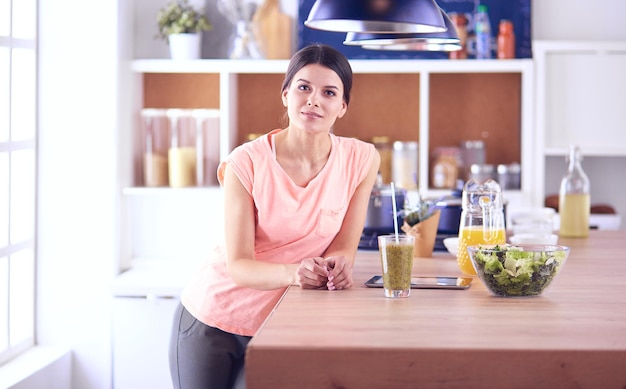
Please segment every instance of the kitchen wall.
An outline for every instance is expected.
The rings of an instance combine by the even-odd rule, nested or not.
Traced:
[[[125,174],[119,163],[129,147],[118,132],[118,115],[126,107],[117,100],[129,87],[124,71],[131,56],[126,42],[132,34],[153,35],[153,15],[147,14],[142,30],[128,31],[121,29],[134,23],[123,20],[132,14],[132,3],[127,0],[89,2],[87,17],[76,17],[76,11],[84,10],[86,6],[82,0],[40,0],[40,48],[39,155],[38,242],[37,339],[42,346],[67,346],[73,349],[72,388],[111,388],[111,302],[110,285],[115,274],[119,237],[120,180]],[[535,39],[626,40],[626,32],[622,20],[626,12],[626,3],[622,0],[599,0],[592,3],[580,0],[540,0],[533,4],[533,34]],[[151,8],[166,1],[137,0],[137,4],[149,4]],[[164,43],[148,41],[150,45],[154,43],[163,54]],[[625,193],[624,180],[615,193]]]

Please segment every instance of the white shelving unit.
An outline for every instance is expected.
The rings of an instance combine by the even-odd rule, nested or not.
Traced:
[[[398,73],[418,73],[420,78],[419,135],[419,188],[429,188],[429,111],[430,75],[442,73],[521,73],[521,149],[521,158],[522,172],[534,172],[533,156],[532,152],[535,141],[533,126],[534,69],[532,59],[519,59],[515,60],[452,60],[350,60],[355,74]],[[223,159],[236,145],[237,117],[236,107],[237,95],[237,74],[282,74],[287,70],[288,60],[207,60],[185,61],[157,60],[136,60],[131,63],[132,72],[137,75],[148,73],[212,73],[219,74],[220,86],[219,98],[221,107],[220,154]],[[539,199],[534,196],[534,182],[530,174],[522,174],[522,190],[509,193],[512,202],[520,203],[526,206],[539,204]],[[437,196],[448,191],[429,190],[426,196]]]

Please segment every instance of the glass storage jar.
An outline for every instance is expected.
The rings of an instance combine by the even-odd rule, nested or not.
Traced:
[[[169,181],[170,187],[188,187],[196,185],[196,160],[197,162],[195,125],[190,110],[180,109],[168,109],[167,114],[170,125],[170,147],[168,153],[169,175]]]
[[[141,110],[142,140],[143,156],[142,161],[143,181],[143,185],[149,187],[157,187],[168,186],[168,149],[170,140],[168,118],[165,109],[159,109],[147,108]]]
[[[220,114],[218,109],[193,109],[192,114],[195,121],[196,141],[196,153],[197,157],[196,166],[196,184],[199,186],[205,186],[218,185],[217,178],[217,169],[220,159]]]
[[[398,188],[407,189],[416,189],[418,180],[418,142],[408,141],[410,142],[396,141],[393,144],[392,167],[392,179]]]

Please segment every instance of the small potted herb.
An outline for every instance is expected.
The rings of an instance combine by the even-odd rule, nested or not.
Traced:
[[[436,208],[432,202],[423,201],[418,192],[418,200],[414,209],[408,211],[404,218],[404,222],[401,228],[407,235],[415,236],[415,257],[432,257],[435,242],[437,233],[440,215],[440,210]]]
[[[201,32],[212,30],[212,25],[209,21],[204,13],[204,8],[197,9],[186,0],[177,0],[170,3],[160,10],[157,15],[158,31],[157,37],[166,41],[169,45],[172,58],[177,59],[195,59],[200,58],[201,38]]]

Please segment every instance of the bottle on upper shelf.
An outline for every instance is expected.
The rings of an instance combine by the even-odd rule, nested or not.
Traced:
[[[497,38],[497,59],[511,59],[515,58],[515,37],[513,29],[513,23],[509,20],[504,19],[500,21],[499,30]]]
[[[474,19],[475,49],[476,59],[488,59],[492,58],[492,34],[490,21],[487,6],[483,4],[479,4]]]

